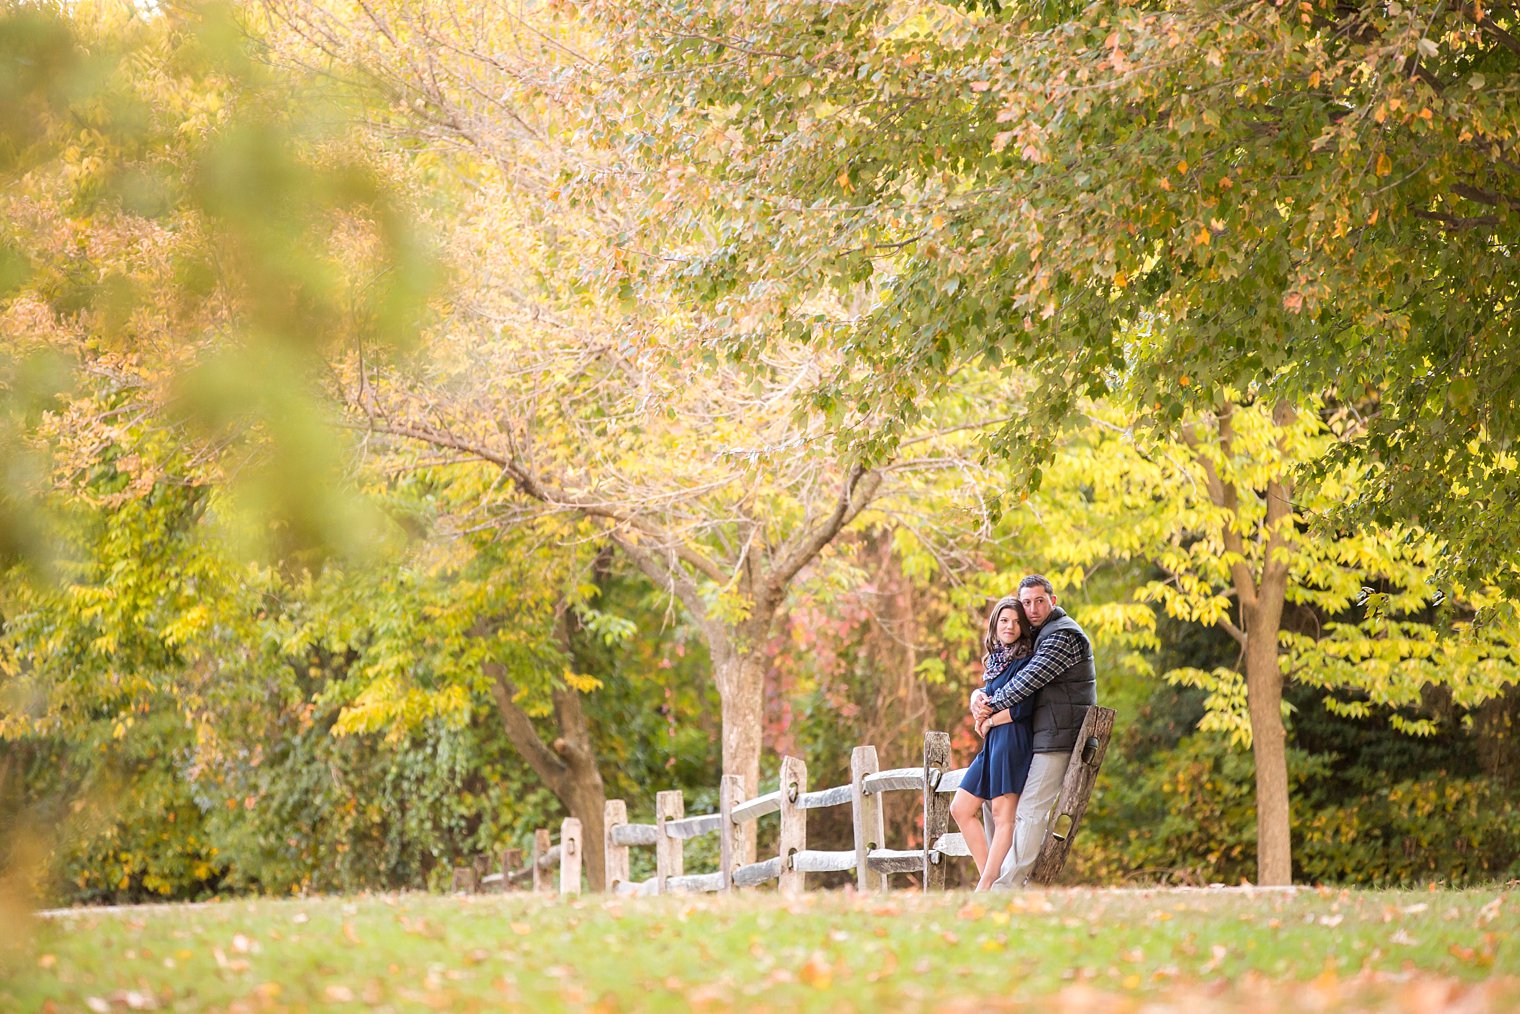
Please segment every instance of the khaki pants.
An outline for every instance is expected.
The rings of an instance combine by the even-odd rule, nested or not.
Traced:
[[[1033,758],[1024,791],[1020,797],[1016,813],[1012,845],[1002,865],[1000,875],[993,885],[994,889],[1010,890],[1024,887],[1043,844],[1053,808],[1056,804],[1070,757],[1069,749],[1056,752],[1036,753]]]

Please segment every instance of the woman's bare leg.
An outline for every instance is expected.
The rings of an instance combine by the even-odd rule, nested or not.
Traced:
[[[980,878],[976,890],[987,891],[1000,875],[1001,867],[1012,845],[1015,816],[1019,798],[1018,794],[1006,794],[992,799],[991,803],[995,825],[984,867],[980,867]]]
[[[981,819],[981,809],[985,801],[963,789],[957,789],[950,808],[951,813],[962,833],[970,853],[977,867],[979,878],[983,877],[988,857],[988,845],[984,828]],[[933,842],[925,842],[925,848],[933,847]]]

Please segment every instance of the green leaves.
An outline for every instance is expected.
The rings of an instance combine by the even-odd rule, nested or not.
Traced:
[[[1171,426],[1230,388],[1295,401],[1327,395],[1381,400],[1346,454],[1374,454],[1400,471],[1339,506],[1341,520],[1419,519],[1473,581],[1516,532],[1476,494],[1512,472],[1498,458],[1517,432],[1506,406],[1515,392],[1513,305],[1520,282],[1506,243],[1519,204],[1507,158],[1520,117],[1513,87],[1520,61],[1500,30],[1438,5],[1352,5],[1321,16],[1263,4],[1222,15],[1204,6],[1040,5],[977,18],[917,7],[906,15],[798,0],[756,15],[720,1],[680,10],[598,8],[621,107],[652,101],[671,112],[629,148],[607,127],[608,144],[651,173],[682,178],[686,203],[722,221],[726,311],[759,290],[797,306],[853,285],[870,300],[848,330],[813,328],[813,343],[843,353],[846,365],[827,379],[836,397],[884,405],[908,419],[945,378],[981,357],[1037,384],[1030,404],[1052,421],[1074,409],[1064,392],[1126,388]],[[713,248],[702,233],[645,216],[649,247]],[[1027,447],[1010,431],[999,446],[1026,468],[1050,448]],[[721,109],[726,132],[721,151],[691,141]],[[1129,321],[1166,320],[1151,342],[1129,346]],[[758,75],[760,52],[798,71]]]

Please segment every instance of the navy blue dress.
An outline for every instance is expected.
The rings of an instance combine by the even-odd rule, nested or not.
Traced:
[[[962,778],[960,788],[981,799],[988,800],[1002,795],[1023,793],[1033,756],[1032,735],[1033,697],[1014,704],[1009,711],[1013,721],[990,728],[982,747]],[[984,691],[989,697],[1003,688],[1030,661],[1032,655],[1013,660],[984,687]]]

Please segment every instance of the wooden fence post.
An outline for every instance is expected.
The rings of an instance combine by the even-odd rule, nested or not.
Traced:
[[[450,892],[476,893],[479,889],[479,878],[472,865],[463,867],[455,866],[452,871]]]
[[[797,801],[807,790],[807,770],[804,760],[786,755],[782,761],[779,783],[780,828],[778,850],[780,865],[778,889],[781,896],[795,896],[805,890],[805,872],[791,868],[792,854],[806,849],[806,811],[797,805]]]
[[[949,803],[938,790],[939,779],[948,767],[950,752],[950,739],[948,733],[937,731],[925,732],[924,749],[924,772],[923,825],[924,841],[923,890],[927,892],[932,889],[944,890],[946,874],[944,862],[935,863],[934,843],[948,831]]]
[[[627,811],[625,801],[620,799],[608,799],[605,804],[604,813],[605,836],[604,841],[604,890],[610,894],[616,894],[618,885],[628,881],[630,877],[629,847],[616,845],[613,839],[614,828],[627,823]]]
[[[541,860],[547,855],[551,847],[551,840],[550,833],[546,828],[535,829],[532,859],[532,885],[534,893],[548,890],[548,877],[541,864]]]
[[[734,823],[732,819],[732,809],[744,800],[744,784],[742,776],[734,774],[724,774],[720,781],[720,871],[722,875],[722,891],[734,890],[733,874],[745,854],[745,841],[746,829],[744,825]]]
[[[1029,877],[1030,884],[1051,884],[1060,873],[1070,846],[1083,817],[1113,730],[1116,714],[1114,709],[1092,705],[1088,710],[1069,761],[1053,817]]]
[[[887,890],[888,875],[870,870],[867,859],[870,850],[884,847],[884,827],[881,797],[879,793],[866,794],[863,790],[863,781],[866,776],[880,771],[875,746],[867,745],[854,748],[851,757],[851,797],[857,867],[857,887],[860,892]]]
[[[502,880],[501,889],[504,893],[511,885],[510,875],[520,869],[522,862],[522,850],[518,848],[508,848],[503,851],[501,859],[501,870]]]
[[[656,823],[659,836],[656,845],[656,891],[660,894],[666,893],[668,878],[682,876],[684,872],[683,840],[665,835],[665,825],[667,821],[684,817],[684,797],[681,790],[669,790],[656,793]]]
[[[560,838],[560,866],[559,889],[560,895],[579,895],[581,890],[582,854],[582,823],[576,818],[570,817],[562,822]]]

